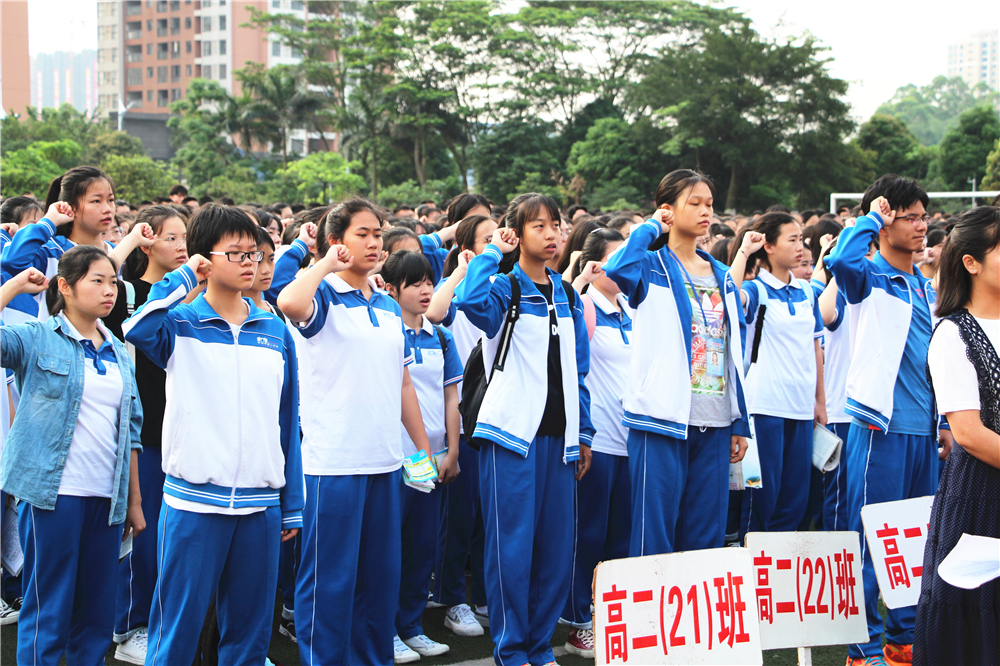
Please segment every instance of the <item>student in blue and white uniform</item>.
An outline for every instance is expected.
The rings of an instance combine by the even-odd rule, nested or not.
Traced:
[[[124,338],[166,372],[166,400],[163,421],[162,456],[165,479],[158,529],[158,574],[150,617],[146,663],[152,666],[193,662],[202,625],[213,595],[217,593],[220,663],[261,663],[267,655],[277,582],[279,543],[293,537],[302,525],[303,485],[299,444],[297,377],[294,346],[289,332],[277,316],[259,309],[241,293],[252,286],[262,253],[257,247],[257,225],[243,210],[214,204],[199,208],[187,228],[188,262],[151,287],[147,300],[123,326]],[[189,304],[182,303],[203,279],[207,288]]]
[[[747,371],[747,402],[751,414],[761,470],[761,488],[750,488],[744,493],[740,537],[751,531],[794,531],[798,528],[806,512],[812,463],[812,446],[814,422],[826,424],[826,405],[821,340],[824,323],[809,282],[795,278],[790,272],[800,264],[803,246],[801,226],[788,214],[773,211],[759,218],[751,231],[745,235],[730,272],[740,289],[749,330],[745,356]],[[749,263],[760,265],[757,277],[744,283],[742,278]]]
[[[478,451],[467,444],[463,430],[458,461],[462,472],[455,481],[442,489],[445,496],[434,579],[433,602],[447,606],[443,625],[460,636],[483,636],[483,627],[489,625],[484,579],[484,532],[480,499]],[[427,317],[444,325],[452,332],[463,367],[482,334],[455,305],[453,299],[454,291],[466,276],[469,262],[485,250],[497,228],[497,223],[489,215],[488,207],[478,203],[456,226],[455,245],[445,262],[444,272],[446,279],[439,283],[427,312]],[[467,560],[471,565],[470,588],[472,608],[466,602],[465,568]],[[464,196],[458,198],[459,202],[478,201]],[[449,209],[449,216],[460,209],[453,204]],[[462,383],[456,387],[460,395]]]
[[[609,259],[603,269],[618,284],[634,311],[631,364],[623,401],[632,496],[632,523],[629,556],[636,556],[723,547],[726,530],[730,463],[743,459],[748,431],[742,368],[744,325],[736,286],[724,266],[696,246],[712,220],[714,186],[708,178],[692,170],[677,170],[666,175],[658,185],[654,217],[633,227],[627,240]]]
[[[45,217],[19,231],[4,248],[0,260],[6,273],[11,276],[32,266],[50,278],[56,274],[59,259],[65,251],[77,245],[90,245],[105,250],[117,266],[121,266],[130,252],[137,247],[149,247],[155,242],[155,236],[147,224],[136,224],[127,236],[116,246],[101,239],[113,224],[115,209],[114,185],[98,167],[82,166],[71,169],[51,182],[45,206],[47,210]],[[14,302],[12,308],[3,314],[6,323],[20,323],[35,319],[44,321],[49,316],[42,296],[35,295],[36,306],[29,305],[23,297]]]
[[[591,424],[589,392],[584,381],[589,368],[589,344],[581,304],[574,294],[567,294],[560,276],[544,264],[557,252],[560,216],[556,201],[541,194],[521,194],[509,203],[504,229],[493,234],[491,244],[469,263],[466,277],[456,291],[457,306],[484,334],[484,360],[488,374],[501,345],[500,334],[511,302],[511,279],[517,280],[521,292],[520,309],[503,369],[494,372],[484,396],[472,440],[479,442],[480,483],[485,532],[485,571],[491,635],[495,643],[494,658],[497,664],[554,664],[550,642],[569,590],[572,549],[573,475],[582,476],[589,467],[594,430]],[[518,249],[519,257],[510,277],[496,274],[504,255]],[[576,301],[571,311],[569,297]]]
[[[15,371],[23,393],[0,460],[0,488],[20,500],[18,526],[24,561],[23,574],[24,600],[20,613],[16,663],[56,665],[65,654],[66,663],[86,666],[102,664],[111,645],[115,614],[116,574],[123,533],[137,538],[145,527],[137,474],[142,414],[131,361],[125,348],[99,320],[111,310],[117,289],[116,268],[102,249],[82,245],[61,255],[56,276],[47,286],[44,274],[34,267],[24,270],[5,284],[0,306],[6,306],[13,293],[47,293],[50,318],[46,321],[4,326],[0,332],[3,366]]]
[[[631,311],[617,284],[604,274],[600,267],[625,238],[616,230],[597,228],[588,234],[574,270],[574,287],[580,292],[590,341],[590,371],[585,379],[591,395],[591,414],[596,433],[593,440],[591,470],[577,484],[574,510],[575,528],[571,589],[562,618],[573,627],[565,646],[568,652],[586,658],[594,658],[594,645],[591,606],[594,569],[600,561],[628,557],[630,537],[632,497],[627,455],[627,430],[622,422],[624,415],[621,397],[625,391],[632,350],[630,343],[632,327]]]
[[[390,254],[381,271],[388,293],[399,303],[408,339],[414,355],[414,362],[409,368],[420,406],[424,425],[438,469],[440,484],[451,484],[459,472],[459,397],[457,386],[462,378],[462,366],[453,336],[445,328],[432,324],[424,315],[433,295],[433,272],[429,262],[421,253],[401,251]],[[396,623],[397,634],[394,640],[395,663],[406,663],[422,657],[447,653],[449,646],[433,641],[424,634],[421,621],[428,599],[430,577],[434,567],[443,496],[439,487],[426,493],[404,484],[401,490],[402,550],[402,573]],[[416,448],[403,428],[403,456],[416,454]]]
[[[890,609],[885,624],[877,610],[878,587],[871,554],[867,547],[860,515],[862,506],[935,494],[939,475],[936,412],[925,366],[934,319],[935,293],[930,281],[913,266],[913,253],[921,250],[927,227],[927,194],[914,180],[886,174],[869,187],[861,203],[865,216],[858,219],[850,236],[840,242],[827,263],[845,295],[855,331],[853,356],[847,379],[847,411],[853,418],[846,443],[849,528],[860,534],[869,642],[849,645],[849,663],[886,656],[889,661],[908,661],[912,651],[915,606]],[[865,259],[872,241],[878,238],[880,248],[872,260]],[[940,432],[945,448],[950,449],[950,432]],[[883,623],[887,645],[882,650]]]
[[[301,659],[307,665],[358,663],[392,664],[401,567],[400,470],[403,457],[401,428],[391,415],[401,414],[402,423],[417,449],[431,454],[416,393],[407,368],[414,362],[398,304],[386,294],[375,289],[369,276],[382,255],[382,217],[374,205],[364,199],[350,199],[332,208],[315,236],[320,259],[279,293],[278,306],[289,319],[299,325],[303,339],[297,348],[301,373],[303,461],[307,490],[301,561],[296,584],[295,625]],[[276,282],[282,263],[303,249],[298,240],[276,265]]]

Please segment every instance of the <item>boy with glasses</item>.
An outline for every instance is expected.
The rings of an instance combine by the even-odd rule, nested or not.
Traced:
[[[153,286],[145,304],[123,326],[125,338],[166,371],[166,406],[163,424],[164,498],[158,525],[159,576],[153,596],[146,664],[187,664],[194,660],[202,623],[213,594],[217,593],[220,663],[264,663],[269,645],[277,580],[279,542],[294,537],[302,523],[304,488],[299,447],[297,373],[293,341],[287,327],[273,314],[259,309],[241,294],[252,286],[263,253],[257,249],[256,225],[244,211],[228,206],[209,205],[196,212],[187,229],[188,262]],[[207,281],[206,291],[188,305],[181,301],[202,281]]]
[[[883,176],[868,188],[861,203],[864,215],[826,261],[848,303],[856,331],[847,382],[847,412],[852,418],[845,448],[850,529],[861,534],[864,590],[869,636],[868,643],[849,645],[848,666],[912,663],[915,606],[889,610],[885,629],[887,645],[881,649],[883,622],[877,607],[879,593],[872,557],[864,537],[860,512],[864,505],[934,495],[938,481],[938,449],[935,405],[925,368],[933,321],[935,294],[930,282],[913,266],[913,252],[922,249],[927,228],[927,194],[914,180],[890,174]],[[871,261],[865,257],[874,238],[878,238],[880,250]],[[950,433],[941,430],[945,458],[950,447]]]

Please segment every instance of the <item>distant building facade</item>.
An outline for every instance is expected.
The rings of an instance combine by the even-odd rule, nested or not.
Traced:
[[[91,48],[77,53],[62,51],[51,53],[39,54],[31,58],[31,97],[32,105],[37,108],[58,107],[65,103],[71,104],[79,111],[87,113],[95,112],[98,104],[97,93],[97,52]]]
[[[1000,39],[998,39],[998,30],[975,33],[965,40],[948,45],[948,77],[958,76],[971,86],[984,81],[992,90],[1000,90]]]
[[[10,112],[22,115],[31,103],[31,70],[28,41],[28,6],[26,0],[0,0],[0,116]]]

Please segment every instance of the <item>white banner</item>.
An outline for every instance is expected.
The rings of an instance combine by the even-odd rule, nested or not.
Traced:
[[[724,548],[608,561],[600,564],[596,574],[594,601],[595,658],[597,664],[762,664],[762,657],[750,554],[745,548]]]
[[[754,571],[755,601],[760,622],[761,645],[763,650],[866,642],[868,637],[865,613],[859,535],[855,532],[800,532],[766,533],[754,532],[747,535],[746,542]]]
[[[882,598],[886,607],[892,609],[916,605],[919,597],[922,577],[922,565],[933,496],[927,496],[913,499],[865,505],[861,511],[867,544],[870,550]]]

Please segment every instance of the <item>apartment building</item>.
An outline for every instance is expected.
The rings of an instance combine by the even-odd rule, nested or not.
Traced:
[[[26,0],[0,0],[0,117],[9,112],[22,115],[31,101],[30,63],[28,41],[28,9]]]
[[[1000,90],[1000,41],[997,30],[975,33],[965,40],[949,45],[947,70],[949,77],[959,76],[971,86],[984,81],[992,90]]]
[[[170,103],[184,98],[191,78],[201,78],[217,81],[229,94],[239,95],[242,89],[234,73],[248,62],[262,63],[269,67],[281,64],[295,64],[301,61],[300,55],[281,42],[269,38],[263,30],[244,26],[251,18],[251,10],[291,13],[306,19],[307,3],[301,0],[103,0],[98,3],[98,102],[104,114],[116,114],[123,108],[129,108],[123,120],[129,131],[140,136],[150,151],[150,141],[170,152],[166,134],[157,139],[148,136],[154,122],[165,127]],[[289,151],[304,154],[311,146],[305,131],[291,133]],[[146,126],[145,131],[137,131],[139,122]]]

